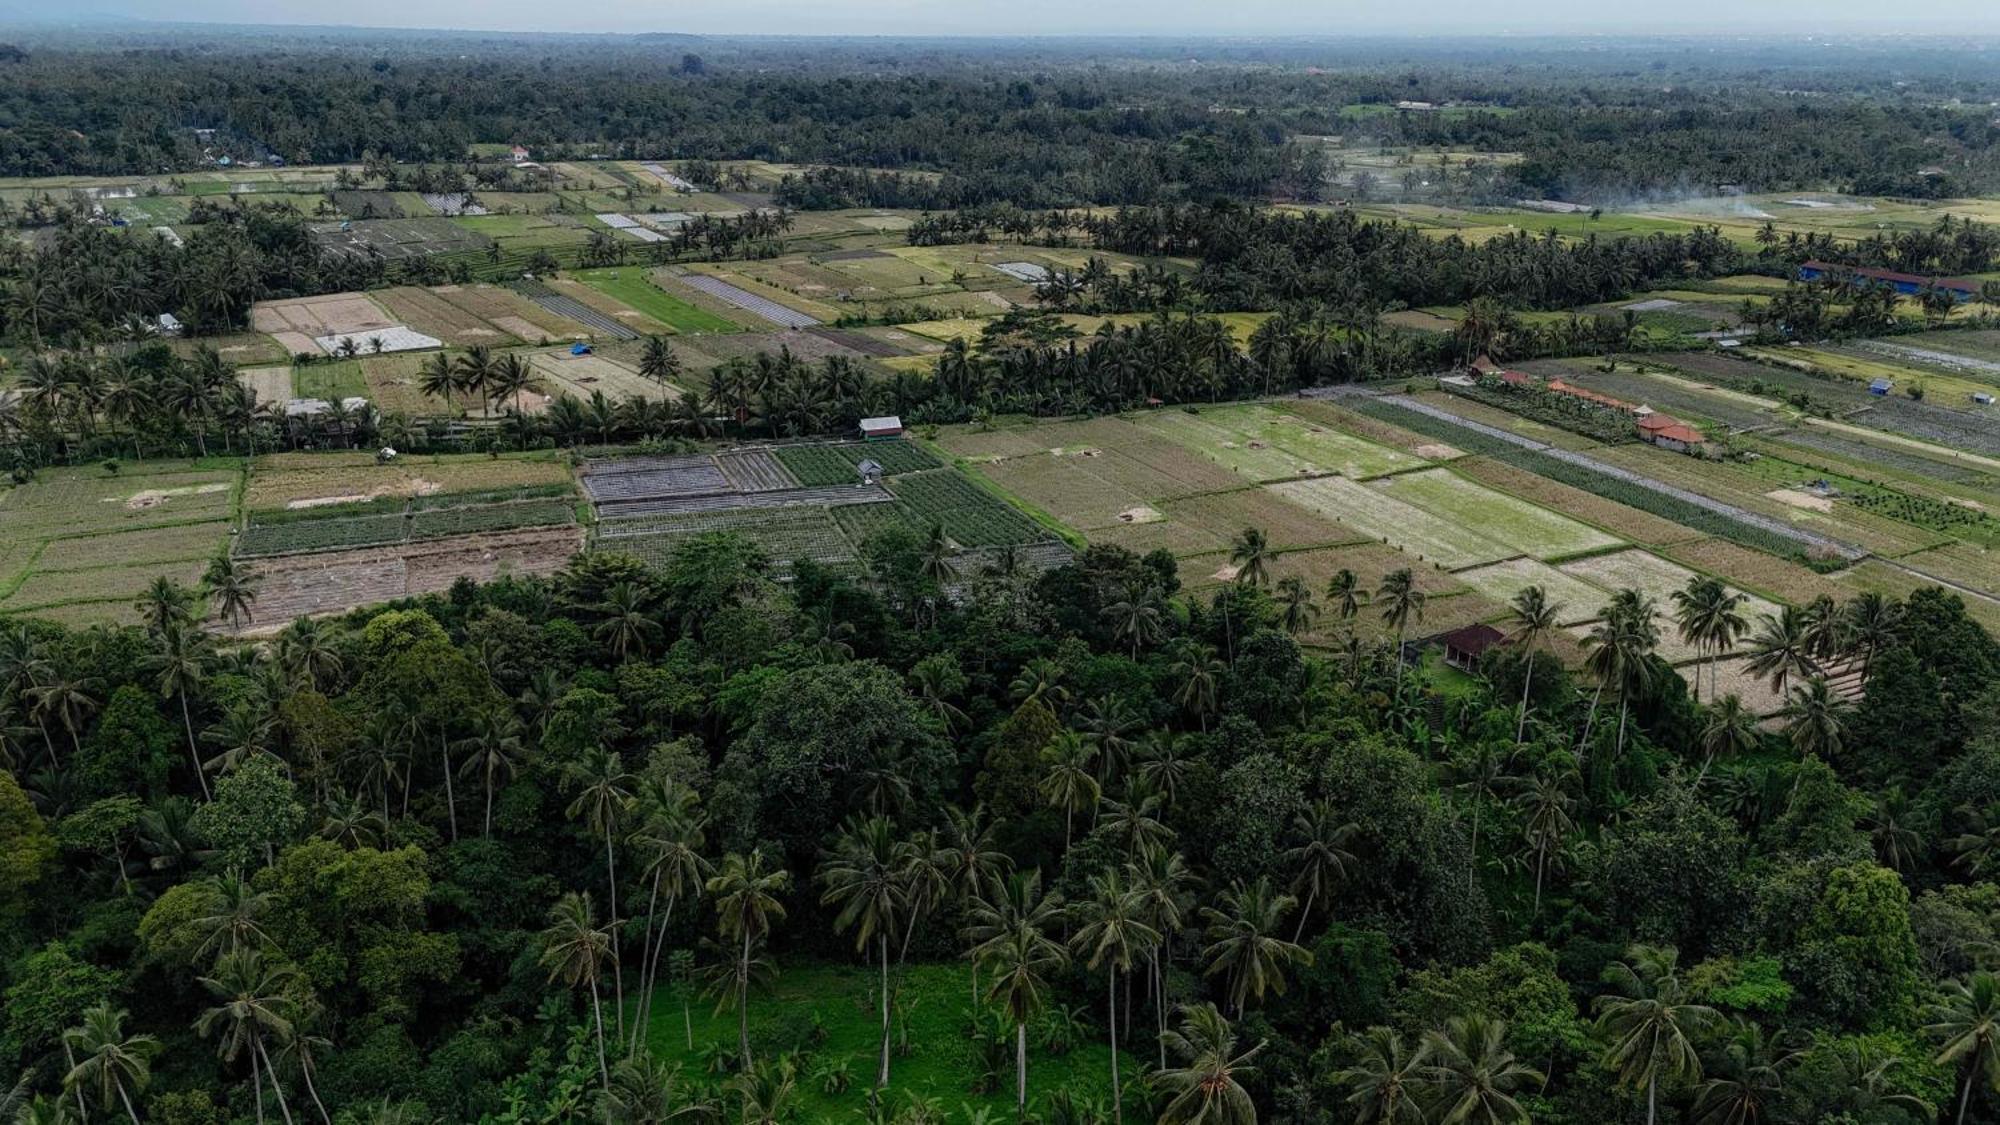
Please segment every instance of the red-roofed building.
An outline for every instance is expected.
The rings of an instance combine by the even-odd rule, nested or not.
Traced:
[[[1686,425],[1673,416],[1658,412],[1653,412],[1644,415],[1640,418],[1637,424],[1642,433],[1649,435],[1663,429],[1675,426]]]
[[[1706,438],[1697,430],[1680,422],[1647,433],[1647,440],[1657,446],[1680,452],[1702,448],[1706,443]]]
[[[1630,412],[1637,410],[1633,405],[1607,395],[1579,387],[1558,378],[1551,381],[1546,385],[1549,390],[1570,395],[1605,406]]]

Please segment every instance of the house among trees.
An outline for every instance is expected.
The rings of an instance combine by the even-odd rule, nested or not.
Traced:
[[[1498,628],[1485,623],[1477,623],[1431,638],[1429,643],[1440,647],[1446,664],[1461,671],[1475,672],[1480,660],[1488,650],[1504,642],[1505,636]]]
[[[512,162],[517,165],[527,163],[530,159],[530,151],[523,146],[517,144],[511,147],[510,155]]]
[[[1973,300],[1981,290],[1981,281],[1961,278],[1932,278],[1879,268],[1846,266],[1811,260],[1800,265],[1799,278],[1807,282],[1829,277],[1850,277],[1854,284],[1869,283],[1886,286],[1905,296],[1920,296],[1928,289],[1934,288],[1952,294],[1955,300],[1962,302]]]

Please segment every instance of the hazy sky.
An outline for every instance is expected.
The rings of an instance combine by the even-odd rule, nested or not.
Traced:
[[[340,0],[83,0],[68,9],[177,21],[556,31],[668,31],[793,35],[846,34],[1033,35],[1090,34],[1317,34],[1412,32],[1443,35],[1501,31],[1686,32],[1784,31],[1790,39],[1821,31],[2000,32],[2000,3],[1886,4],[1878,0],[1663,0],[1638,4],[1585,0],[1424,0],[1420,3],[1282,0],[711,0]],[[43,0],[0,0],[0,12],[58,19],[60,9],[43,7]]]

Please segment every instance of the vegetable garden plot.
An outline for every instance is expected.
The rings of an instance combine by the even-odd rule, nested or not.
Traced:
[[[1410,454],[1360,439],[1307,417],[1262,406],[1207,408],[1194,415],[1183,411],[1163,411],[1137,416],[1137,425],[1155,429],[1259,481],[1332,472],[1356,479],[1413,467],[1423,462]]]
[[[1539,561],[1530,559],[1512,559],[1490,565],[1457,572],[1458,579],[1492,601],[1506,605],[1522,590],[1530,586],[1540,587],[1551,603],[1560,606],[1558,625],[1569,625],[1595,620],[1610,597],[1610,592],[1599,586]]]
[[[636,339],[640,334],[616,319],[584,304],[571,297],[560,294],[538,282],[524,280],[510,283],[515,290],[547,312],[579,323],[597,333],[618,340]]]
[[[771,491],[798,487],[800,483],[771,451],[763,449],[744,449],[716,454],[716,462],[731,484],[740,491]]]
[[[1040,526],[1017,509],[973,483],[955,470],[943,469],[898,476],[889,485],[899,506],[906,507],[922,524],[940,523],[950,540],[962,547],[978,547],[1030,542],[1045,536]]]
[[[1266,486],[1277,495],[1404,550],[1413,556],[1412,562],[1434,562],[1453,569],[1497,561],[1519,552],[1490,538],[1458,520],[1438,516],[1394,498],[1377,489],[1339,477],[1324,477],[1307,480],[1283,482]]]
[[[1044,541],[1028,544],[968,550],[950,558],[947,564],[961,581],[974,580],[988,573],[1005,570],[1010,567],[1019,573],[1038,573],[1067,565],[1074,561],[1075,555],[1066,544],[1056,541]]]
[[[1115,525],[1089,531],[1089,542],[1115,545],[1141,555],[1157,550],[1165,550],[1177,557],[1225,552],[1231,543],[1227,537],[1208,528],[1194,525],[1170,517],[1161,521]]]
[[[806,328],[819,325],[821,320],[717,278],[702,274],[690,273],[678,278],[682,283],[782,327],[793,328]]]
[[[937,468],[940,463],[924,448],[906,440],[896,439],[887,441],[801,444],[774,447],[773,452],[786,469],[793,474],[801,485],[810,486],[852,483],[858,480],[858,464],[864,460],[872,460],[881,465],[886,476]]]
[[[733,492],[735,488],[709,455],[675,458],[647,458],[643,467],[591,470],[583,476],[584,489],[592,501],[598,503],[662,497],[715,495]]]
[[[1082,454],[1037,454],[979,465],[980,473],[1003,489],[1046,512],[1069,527],[1089,531],[1137,521],[1127,516],[1152,506],[1151,500],[1078,468],[1089,460]]]
[[[1543,560],[1616,546],[1621,541],[1596,529],[1536,505],[1471,482],[1444,468],[1394,476],[1373,485],[1383,492],[1451,522],[1476,529],[1481,535],[1521,552]]]
[[[668,496],[600,502],[596,507],[600,520],[614,520],[642,516],[752,508],[879,503],[894,499],[888,491],[879,486],[846,485],[751,493],[729,493],[700,496]]]
[[[1874,465],[1943,482],[1976,484],[1986,488],[1997,485],[1994,476],[1975,467],[1925,456],[1918,452],[1895,449],[1818,427],[1803,426],[1761,436],[1767,441],[1815,451],[1850,462],[1857,467]]]
[[[1226,469],[1164,438],[1151,438],[1100,451],[1097,456],[1077,456],[1073,462],[1081,470],[1151,501],[1169,500],[1203,493],[1242,489],[1244,480]]]
[[[607,525],[597,538],[594,551],[630,554],[656,566],[669,562],[680,545],[696,535],[725,531],[740,534],[758,544],[775,563],[784,564],[802,558],[828,564],[850,562],[856,558],[854,547],[826,508],[795,507],[775,509],[742,509],[623,520]]]
[[[412,286],[401,286],[382,291],[376,297],[391,313],[401,318],[413,329],[447,341],[456,346],[469,346],[475,344],[508,344],[516,341],[514,336],[471,312],[428,290]]]

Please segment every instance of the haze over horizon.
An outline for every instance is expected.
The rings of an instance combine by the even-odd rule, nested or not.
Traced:
[[[646,0],[583,0],[554,11],[532,0],[492,0],[473,8],[434,0],[351,0],[333,11],[315,0],[105,0],[62,15],[1,7],[0,22],[60,23],[67,19],[138,19],[164,22],[512,32],[680,32],[711,35],[1058,36],[1093,35],[1168,36],[1374,35],[1563,34],[1782,35],[1791,42],[1818,34],[2000,35],[2000,5],[1986,11],[1885,9],[1865,0],[1779,0],[1750,6],[1729,0],[1689,0],[1636,15],[1589,0],[1537,0],[1499,10],[1477,0],[1433,0],[1414,18],[1408,6],[1381,4],[1308,5],[1292,0],[1240,0],[1219,20],[1215,6],[1187,0],[1121,0],[1084,6],[1052,0],[981,0],[944,6],[908,0],[845,0],[832,4],[784,0],[684,0],[668,9]]]

